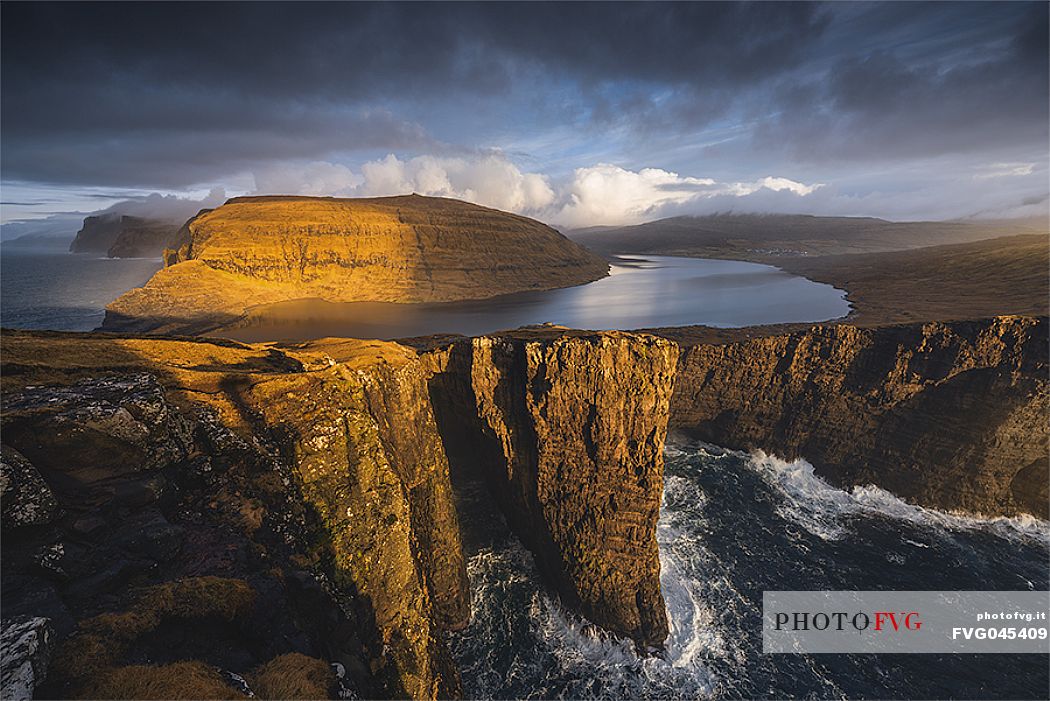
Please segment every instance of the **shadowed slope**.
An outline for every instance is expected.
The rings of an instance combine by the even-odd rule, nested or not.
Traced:
[[[1006,237],[953,245],[935,246],[912,250],[836,256],[785,258],[776,263],[785,270],[847,290],[855,310],[849,319],[864,324],[879,324],[934,320],[971,319],[1008,314],[1047,315],[1050,281],[1046,273],[1050,265],[1050,246],[1046,234]]]
[[[831,217],[807,215],[767,214],[717,214],[698,217],[689,216],[675,217],[624,227],[598,227],[570,232],[571,238],[593,250],[605,253],[642,253],[750,260],[764,262],[768,257],[817,256],[909,249],[946,244],[961,243],[1008,236],[1046,232],[1046,223],[1035,218],[1008,220],[968,220],[913,222],[895,222],[869,217]]]

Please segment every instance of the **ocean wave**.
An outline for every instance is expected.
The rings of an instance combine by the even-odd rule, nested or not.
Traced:
[[[780,515],[825,540],[839,540],[849,532],[846,516],[876,514],[917,525],[955,531],[985,530],[1005,539],[1021,539],[1040,543],[1050,549],[1050,523],[1027,514],[1011,517],[979,517],[958,513],[940,511],[911,504],[875,485],[857,486],[844,490],[832,486],[815,474],[813,466],[804,459],[787,461],[761,451],[755,451],[746,456],[748,464],[786,498],[776,509]]]
[[[806,460],[787,461],[762,453],[740,453],[708,444],[668,444],[663,500],[656,532],[669,631],[662,653],[640,655],[632,642],[606,632],[563,606],[556,595],[545,587],[530,553],[513,536],[501,537],[467,559],[474,619],[466,630],[449,635],[468,698],[585,698],[589,699],[748,698],[759,696],[849,698],[864,688],[879,689],[885,697],[904,696],[915,680],[899,682],[862,662],[847,660],[832,668],[819,656],[795,656],[775,661],[761,653],[761,590],[777,587],[782,575],[810,568],[815,584],[828,588],[843,586],[837,575],[845,573],[856,588],[879,577],[886,563],[868,556],[857,540],[831,543],[796,536],[807,530],[829,541],[843,540],[860,519],[893,519],[924,527],[921,531],[901,527],[901,549],[890,549],[885,556],[900,566],[913,548],[924,549],[915,562],[928,570],[971,550],[1033,554],[1029,548],[1003,548],[993,537],[960,538],[967,548],[941,548],[946,531],[979,531],[1007,538],[1033,538],[1050,546],[1046,523],[1029,517],[984,519],[916,507],[875,486],[838,490],[819,478]],[[774,508],[784,520],[768,518]]]
[[[724,654],[724,642],[714,627],[713,615],[687,581],[662,558],[664,565],[662,580],[671,631],[664,651],[658,654],[640,655],[632,642],[615,636],[567,611],[555,598],[541,593],[534,598],[529,614],[541,639],[557,661],[556,677],[579,677],[587,685],[570,685],[566,690],[569,696],[608,698],[712,698],[720,685],[709,667],[710,659]],[[600,691],[591,685],[594,680],[600,680]]]
[[[720,686],[708,666],[711,659],[726,655],[726,645],[710,608],[705,604],[703,583],[692,580],[679,558],[692,552],[692,546],[682,541],[676,549],[661,546],[662,582],[671,630],[664,652],[652,655],[639,655],[633,642],[610,634],[568,610],[543,585],[530,553],[514,540],[495,548],[482,550],[468,560],[468,573],[471,584],[473,620],[466,630],[451,639],[469,695],[480,697],[507,697],[528,688],[533,695],[578,698],[712,698]],[[669,539],[673,535],[664,527],[662,534]],[[503,649],[503,658],[492,650]]]

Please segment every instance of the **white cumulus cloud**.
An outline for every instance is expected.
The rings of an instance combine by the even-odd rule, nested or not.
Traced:
[[[822,184],[809,185],[782,177],[769,176],[753,182],[722,183],[710,178],[686,177],[676,173],[654,168],[632,171],[608,164],[600,164],[592,167],[576,169],[567,190],[567,202],[551,218],[567,227],[632,224],[684,213],[700,213],[716,202],[722,208],[743,202],[753,196],[776,193],[798,198],[806,197],[820,188]]]
[[[326,162],[276,166],[255,171],[256,193],[261,194],[294,194],[340,196],[385,196],[415,193],[424,195],[456,198],[503,210],[536,215],[547,210],[555,201],[555,194],[546,177],[540,174],[524,172],[500,154],[491,154],[471,159],[422,156],[404,160],[390,153],[384,158],[364,163],[358,173],[345,166]]]
[[[316,161],[302,164],[286,163],[276,164],[254,171],[256,194],[290,194],[320,196],[353,196],[356,190],[363,182],[363,178],[345,166],[324,161]]]
[[[358,170],[326,161],[276,165],[254,171],[255,194],[295,194],[352,197],[404,195],[412,193],[460,199],[537,218],[567,228],[638,223],[667,216],[702,213],[707,211],[771,206],[793,210],[803,206],[823,184],[808,184],[782,177],[769,176],[746,182],[721,182],[711,178],[686,176],[657,168],[645,168],[635,171],[604,163],[575,169],[570,177],[555,187],[545,175],[524,171],[500,153],[467,158],[426,155],[403,159],[393,154],[362,164]]]
[[[378,196],[412,193],[457,198],[500,209],[522,213],[539,213],[554,203],[555,195],[545,176],[521,171],[517,166],[496,153],[472,159],[422,156],[403,161],[391,154],[383,159],[366,163],[362,167],[364,182],[360,189],[363,195]]]
[[[1032,174],[1035,168],[1035,163],[996,163],[989,166],[982,171],[973,176],[976,179],[984,179],[1025,176]]]
[[[713,179],[682,177],[675,173],[649,167],[636,172],[608,164],[600,164],[595,166],[576,169],[568,189],[568,201],[557,216],[558,221],[570,226],[587,226],[631,223],[650,218],[653,213],[669,205],[680,204],[696,197],[705,189],[717,185]]]

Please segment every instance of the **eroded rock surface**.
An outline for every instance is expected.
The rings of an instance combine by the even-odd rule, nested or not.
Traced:
[[[18,452],[3,445],[0,449],[0,504],[2,504],[2,523],[5,528],[46,524],[54,518],[58,510],[57,502],[50,488],[40,475],[36,468]]]
[[[169,677],[190,680],[196,694],[214,695],[236,676],[248,678],[275,658],[293,653],[340,663],[354,692],[368,698],[456,696],[461,686],[443,632],[468,624],[470,595],[446,448],[458,439],[453,429],[473,432],[467,450],[493,450],[483,467],[498,503],[566,603],[597,623],[650,646],[667,636],[654,531],[662,486],[662,449],[677,350],[669,341],[632,334],[594,334],[536,341],[485,338],[423,354],[393,343],[331,340],[281,347],[215,342],[15,332],[3,336],[4,438],[37,464],[66,514],[46,527],[4,541],[4,607],[16,613],[44,612],[55,620],[65,661],[48,682],[49,694],[76,696],[159,688]],[[452,426],[444,409],[436,417],[433,397],[443,383],[465,390],[449,399],[470,418]],[[142,661],[164,663],[142,680]]]
[[[0,625],[0,694],[5,701],[27,701],[33,698],[34,691],[46,677],[54,642],[54,633],[47,618],[26,616],[3,620]]]
[[[3,406],[5,441],[23,455],[46,476],[48,483],[61,494],[66,503],[82,503],[105,498],[138,481],[143,489],[150,489],[148,476],[186,457],[190,443],[190,427],[185,417],[168,402],[163,388],[154,375],[133,372],[119,376],[87,381],[64,387],[44,386],[27,388],[22,392],[5,397]]]
[[[40,693],[57,698],[171,689],[177,678],[191,697],[244,694],[230,680],[260,679],[306,655],[313,673],[297,688],[326,688],[325,662],[339,663],[347,687],[363,697],[432,698],[459,693],[458,675],[445,643],[445,631],[464,627],[470,616],[462,537],[450,476],[481,481],[562,601],[600,626],[658,648],[667,635],[655,531],[662,490],[662,449],[668,425],[729,448],[762,448],[788,458],[802,455],[836,484],[874,483],[920,504],[982,512],[1046,514],[1047,320],[1009,316],[992,320],[865,329],[839,325],[744,340],[679,346],[652,335],[536,329],[477,339],[451,339],[422,352],[392,343],[333,339],[290,345],[6,331],[1,340],[4,444],[20,454],[53,493],[57,507],[25,528],[4,529],[1,591],[5,615],[49,618],[60,651]]]
[[[124,216],[117,236],[106,252],[107,256],[111,258],[159,258],[172,243],[180,228],[178,224],[167,222]]]
[[[86,217],[81,228],[70,245],[70,251],[76,253],[91,253],[104,254],[111,258],[142,257],[159,257],[171,243],[179,230],[179,224],[165,221],[111,213]]]
[[[45,611],[58,622],[61,664],[48,683],[48,693],[64,698],[142,692],[211,697],[236,692],[227,680],[260,674],[282,655],[296,654],[339,663],[353,692],[365,698],[457,696],[460,682],[444,643],[443,630],[463,626],[469,617],[469,596],[447,466],[428,400],[425,374],[414,353],[394,344],[347,343],[340,361],[312,352],[297,354],[225,344],[65,336],[47,339],[45,354],[30,333],[4,335],[4,438],[35,458],[66,514],[46,528],[4,538],[4,613]]]
[[[632,638],[642,646],[661,646],[669,630],[659,580],[660,567],[655,532],[663,486],[663,449],[678,347],[663,339],[635,334],[607,333],[532,341],[510,337],[482,338],[456,344],[434,356],[440,369],[431,384],[453,463],[484,478],[500,503],[512,529],[536,557],[537,564],[565,602],[602,627]]]
[[[307,506],[318,518],[326,540],[319,546],[318,557],[330,563],[332,581],[348,608],[377,629],[376,648],[371,651],[372,672],[383,678],[385,687],[412,698],[433,698],[457,694],[460,685],[440,631],[463,626],[469,619],[469,592],[447,464],[426,395],[426,382],[417,362],[408,360],[396,367],[384,366],[364,371],[338,364],[318,373],[296,375],[253,386],[243,397],[277,433]]]
[[[826,478],[838,485],[875,484],[907,500],[927,506],[996,515],[1026,512],[1048,517],[1047,476],[1048,424],[1047,319],[1028,317],[1001,317],[988,320],[864,328],[842,325],[815,327],[807,331],[720,344],[697,344],[684,349],[672,409],[672,425],[702,439],[731,448],[758,448],[788,459],[804,457]]]

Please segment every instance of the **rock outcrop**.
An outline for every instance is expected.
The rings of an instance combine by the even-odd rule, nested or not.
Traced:
[[[12,619],[4,619],[0,625],[0,696],[7,701],[28,701],[34,697],[34,691],[46,678],[54,643],[54,633],[48,619],[39,617],[31,618],[22,616]]]
[[[788,459],[802,457],[811,462],[818,473],[837,485],[875,484],[907,500],[930,507],[996,515],[1024,512],[1048,517],[1047,463],[1050,392],[1046,317],[1001,317],[988,320],[862,328],[847,325],[821,326],[793,333],[715,344],[695,344],[683,350],[672,408],[672,426],[709,442],[736,449],[758,448]]]
[[[373,621],[378,634],[372,665],[386,687],[413,698],[433,698],[457,693],[458,679],[440,633],[443,628],[459,628],[469,620],[469,596],[456,512],[452,502],[447,463],[426,394],[425,378],[419,363],[405,357],[398,364],[360,370],[340,363],[316,373],[296,374],[246,388],[242,398],[275,433],[298,480],[303,500],[319,520],[325,539],[320,557],[329,563],[331,581],[359,620]]]
[[[38,471],[62,511],[45,523],[4,531],[2,576],[5,613],[52,619],[59,647],[44,693],[57,697],[184,694],[197,698],[241,694],[230,680],[258,680],[269,669],[286,669],[289,654],[336,662],[346,670],[346,686],[364,698],[457,696],[459,677],[445,644],[445,632],[467,625],[470,599],[446,446],[463,447],[454,431],[481,431],[478,448],[493,448],[492,461],[480,466],[510,521],[567,604],[595,622],[646,645],[659,645],[667,633],[654,532],[662,488],[662,450],[677,351],[672,342],[631,334],[565,335],[545,340],[479,339],[422,354],[394,343],[330,340],[282,348],[229,343],[13,332],[3,336],[3,439]],[[442,388],[455,391],[457,417],[434,407]]]
[[[158,272],[145,287],[128,292],[109,306],[104,327],[114,329],[197,331],[233,322],[249,307],[311,297],[331,302],[436,302],[485,298],[508,293],[572,286],[595,280],[609,274],[605,261],[535,220],[459,201],[413,195],[370,199],[344,199],[288,196],[235,198],[215,210],[206,210],[186,223],[165,259],[169,266]]]
[[[106,253],[116,240],[120,230],[120,215],[114,214],[88,216],[84,219],[82,227],[77,233],[69,248],[70,252],[77,253]]]
[[[480,481],[563,602],[590,620],[647,648],[659,648],[668,633],[655,531],[662,492],[662,449],[668,426],[721,445],[809,459],[824,477],[840,486],[874,483],[918,504],[992,514],[1047,513],[1047,319],[1002,317],[982,321],[862,328],[839,324],[763,336],[679,345],[652,335],[534,327],[492,337],[436,339],[418,349],[385,342],[330,339],[291,345],[7,331],[2,339],[4,536],[1,592],[5,616],[48,621],[56,651],[42,687],[33,662],[35,694],[53,697],[187,696],[243,698],[250,690],[297,689],[299,694],[429,698],[458,695],[461,686],[444,635],[468,623],[470,595],[453,483]],[[341,680],[328,672],[328,661],[345,671]]]
[[[0,508],[2,508],[2,523],[5,528],[12,528],[20,526],[48,524],[55,517],[58,510],[57,502],[52,491],[33,465],[15,450],[2,446],[0,450]]]
[[[82,227],[70,245],[70,251],[76,253],[91,253],[104,254],[112,258],[147,257],[160,257],[164,250],[169,247],[179,230],[179,225],[175,223],[126,215],[112,213],[85,217]]]
[[[431,356],[439,368],[432,381],[432,392],[453,466],[476,475],[488,484],[513,530],[534,555],[541,571],[554,586],[563,600],[600,626],[635,640],[641,646],[661,646],[668,633],[655,532],[663,490],[663,450],[678,347],[664,339],[620,333],[529,340],[511,336],[463,341]]]
[[[464,625],[469,617],[469,596],[447,464],[427,397],[426,377],[414,353],[393,344],[351,344],[350,356],[337,364],[308,353],[298,357],[212,344],[94,342],[70,343],[70,353],[97,357],[100,375],[68,383],[36,384],[5,394],[3,440],[31,458],[70,515],[52,532],[5,540],[5,565],[5,597],[10,591],[16,607],[57,610],[76,631],[59,656],[88,662],[61,666],[52,684],[63,695],[94,695],[137,678],[119,671],[135,663],[155,631],[214,610],[226,624],[198,622],[202,635],[235,626],[238,632],[228,646],[243,653],[221,653],[197,642],[186,655],[202,663],[199,694],[211,695],[219,669],[244,675],[278,654],[323,655],[344,664],[359,695],[428,698],[458,694],[459,682],[440,631]],[[168,584],[203,575],[225,577],[229,585],[205,588],[194,605],[179,604],[144,627],[137,623],[157,606],[125,602],[132,629],[80,617],[113,599],[128,582],[156,583],[150,601],[168,601]],[[5,373],[19,374],[18,360],[34,361],[34,353],[5,337]],[[53,592],[50,602],[26,600],[19,595],[34,589]],[[283,612],[272,621],[258,620],[272,606]],[[239,590],[245,603],[228,608],[226,602]],[[60,584],[33,584],[42,573]],[[46,569],[36,552],[53,552]],[[60,361],[45,370],[77,369]],[[98,546],[83,548],[84,537]]]
[[[3,422],[7,443],[46,472],[47,482],[59,495],[63,504],[79,505],[109,500],[127,484],[149,490],[148,481],[139,483],[138,476],[155,474],[185,458],[190,448],[190,426],[184,417],[165,400],[164,390],[153,375],[129,372],[126,376],[104,378],[66,387],[33,387],[11,397],[5,397]]]
[[[107,250],[107,256],[111,258],[159,258],[172,244],[180,228],[178,224],[167,222],[124,216],[121,220],[120,230],[115,240]]]

